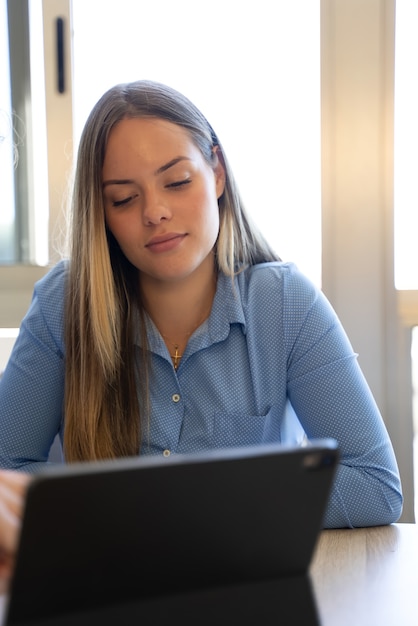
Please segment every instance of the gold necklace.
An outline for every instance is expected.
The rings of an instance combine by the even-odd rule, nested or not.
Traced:
[[[175,343],[168,337],[161,332],[161,336],[172,344],[174,351],[174,355],[170,353],[170,357],[172,360],[174,368],[177,371],[180,361],[183,355],[180,352],[180,348],[178,343]],[[193,330],[185,334],[184,337],[186,338],[190,337],[210,315],[210,309],[209,312],[203,316],[197,324],[193,329]]]

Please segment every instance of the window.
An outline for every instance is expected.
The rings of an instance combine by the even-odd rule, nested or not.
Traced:
[[[418,289],[418,187],[417,183],[418,163],[418,83],[416,79],[416,60],[418,56],[418,40],[416,35],[418,27],[418,5],[415,0],[397,0],[396,5],[395,100],[395,282],[397,288],[405,290]]]
[[[54,235],[56,231],[57,217],[62,211],[63,189],[66,185],[66,171],[63,166],[56,174],[57,167],[61,166],[60,154],[66,147],[62,139],[61,128],[73,129],[61,105],[53,106],[48,121],[59,118],[58,130],[46,131],[46,100],[55,89],[48,87],[52,82],[48,76],[44,81],[44,58],[47,69],[54,65],[54,44],[51,28],[43,29],[43,22],[48,11],[65,11],[67,0],[5,0],[0,0],[0,132],[5,137],[0,146],[0,155],[2,202],[0,213],[0,329],[18,327],[29,305],[34,284],[47,270],[47,262],[52,259],[55,244]],[[55,150],[49,149],[55,139],[58,146]],[[14,162],[14,148],[18,153],[17,166]]]
[[[10,87],[9,43],[7,19],[7,8],[6,1],[2,0],[0,4],[0,142],[0,166],[2,185],[2,209],[0,213],[0,263],[10,263],[16,260],[15,241],[15,210],[14,187],[15,139],[13,129]]]
[[[47,185],[45,99],[43,86],[43,52],[42,5],[38,2],[1,0],[0,9],[1,48],[0,65],[0,136],[4,137],[0,151],[0,165],[2,173],[2,211],[0,217],[0,264],[26,263],[44,266],[48,260],[48,208]]]

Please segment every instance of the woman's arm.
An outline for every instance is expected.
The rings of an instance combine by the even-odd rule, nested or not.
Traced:
[[[60,264],[35,286],[33,299],[29,310],[22,323],[18,337],[0,383],[0,468],[22,470],[29,473],[34,472],[47,462],[49,451],[54,438],[61,428],[64,387],[64,361],[62,335],[63,321],[64,282],[65,274],[63,264]]]
[[[292,321],[286,325],[286,342],[288,350],[288,392],[291,403],[309,438],[334,437],[340,446],[341,458],[324,523],[326,527],[363,526],[386,524],[397,521],[402,511],[402,494],[399,473],[392,445],[382,418],[347,337],[335,313],[323,294],[314,287],[299,272],[290,272],[287,279],[285,303],[287,319]]]

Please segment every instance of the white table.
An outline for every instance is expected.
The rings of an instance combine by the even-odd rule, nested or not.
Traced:
[[[364,529],[327,530],[321,533],[311,568],[311,577],[319,614],[322,626],[418,626],[418,527],[414,524],[398,524],[389,526]]]

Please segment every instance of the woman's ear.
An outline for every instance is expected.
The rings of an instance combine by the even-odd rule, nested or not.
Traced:
[[[226,178],[226,173],[225,166],[222,153],[218,146],[214,146],[213,150],[214,156],[214,167],[213,167],[215,175],[216,186],[217,198],[219,199],[223,193],[225,188]]]

